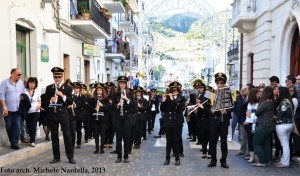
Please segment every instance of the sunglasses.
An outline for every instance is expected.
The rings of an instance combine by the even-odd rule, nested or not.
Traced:
[[[223,86],[224,82],[216,82],[216,84],[222,84]]]
[[[17,74],[17,76],[21,76],[23,74]]]
[[[60,79],[62,77],[60,76],[54,76],[54,79]]]

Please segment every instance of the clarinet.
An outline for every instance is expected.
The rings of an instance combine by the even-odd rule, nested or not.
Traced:
[[[100,102],[101,96],[99,94],[97,97],[97,106],[99,106]],[[98,116],[99,110],[97,112],[96,119],[94,120],[98,121],[99,120]],[[99,107],[99,108],[100,108],[101,107]]]
[[[57,89],[58,91],[58,86],[55,82],[55,92],[54,97],[58,98],[58,96],[56,94]],[[53,111],[55,113],[57,113],[57,107],[55,105]],[[56,105],[57,101],[57,99],[55,103]]]
[[[121,97],[120,101],[121,103],[120,111],[120,115],[123,116],[124,114],[123,113],[123,109],[124,101]],[[122,89],[121,91],[121,96],[123,94],[124,96],[124,92]]]

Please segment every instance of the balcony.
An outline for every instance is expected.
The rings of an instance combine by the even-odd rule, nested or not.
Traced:
[[[139,11],[138,4],[138,0],[128,0],[129,2],[128,3],[130,7],[134,13],[138,13]]]
[[[125,11],[125,9],[122,3],[123,2],[118,1],[120,2],[115,2],[112,0],[102,0],[102,2],[106,9],[108,9],[110,13],[124,13]]]
[[[112,39],[108,39],[110,40],[107,40],[106,48],[106,52],[105,55],[106,59],[110,60],[115,59],[125,59],[126,56],[129,50],[127,48],[128,44],[123,42],[124,41],[116,42]]]
[[[234,28],[238,28],[239,32],[242,33],[247,33],[252,31],[255,29],[256,15],[256,0],[233,0],[235,1],[231,4],[233,8],[232,21],[231,26]]]
[[[79,33],[82,34],[87,37],[93,39],[104,39],[108,38],[111,32],[110,31],[110,23],[100,11],[100,6],[96,0],[90,0],[89,3],[88,7],[91,7],[88,9],[90,12],[90,18],[87,19],[71,19],[70,22],[72,26],[73,29]],[[80,15],[77,15],[77,18],[79,17],[80,18]],[[79,0],[77,4],[79,4]],[[79,9],[78,6],[77,9]]]
[[[233,60],[238,60],[239,58],[239,54],[238,56],[239,52],[239,41],[235,41],[234,43],[231,43],[229,48],[228,49],[227,55],[228,57],[228,61],[231,62]]]
[[[132,13],[130,13],[127,11],[124,12],[126,13],[121,14],[121,16],[119,24],[120,28],[124,29],[129,28],[130,28],[131,25],[133,25],[133,17]]]

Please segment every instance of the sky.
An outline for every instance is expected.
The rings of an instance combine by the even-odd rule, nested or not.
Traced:
[[[226,10],[227,7],[229,11],[231,8],[230,4],[233,3],[234,0],[208,0],[205,2],[207,2],[213,7],[216,12]]]

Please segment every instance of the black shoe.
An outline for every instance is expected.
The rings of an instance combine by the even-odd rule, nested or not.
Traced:
[[[152,134],[150,130],[148,133],[148,134]]]
[[[45,141],[50,141],[50,140],[49,136],[46,136],[45,139]]]
[[[104,150],[100,150],[100,154],[104,154]]]
[[[211,161],[208,165],[208,167],[215,167],[216,165],[216,161]]]
[[[175,163],[176,166],[179,166],[180,164],[180,160],[176,160]]]
[[[190,140],[188,141],[190,142],[196,142],[196,139],[192,139]]]
[[[199,142],[197,142],[196,145],[201,145],[201,143]]]
[[[95,154],[98,154],[100,152],[96,150],[97,151],[92,152]]]
[[[161,138],[161,135],[156,135],[158,136],[154,136],[154,138]]]
[[[21,148],[17,145],[11,145],[11,149],[14,149],[17,150]]]
[[[144,137],[143,140],[146,140],[148,138]]]
[[[150,131],[154,131],[154,129],[153,129]]]
[[[117,154],[117,153],[116,149],[115,151],[110,152],[110,154]]]
[[[114,162],[119,163],[123,160],[121,158],[116,158],[118,159]]]
[[[221,167],[225,168],[229,168],[229,167],[226,162],[222,162],[221,165]]]
[[[72,158],[73,159],[69,159],[69,163],[72,164],[76,164],[76,161]]]
[[[138,145],[137,144],[136,149],[140,149],[140,145]]]
[[[60,162],[60,159],[54,159],[50,161],[50,164],[52,164]]]
[[[85,143],[88,143],[88,139],[87,140],[86,138]]]
[[[169,165],[170,161],[171,160],[166,160],[164,163],[164,165]]]
[[[203,149],[200,149],[200,152],[203,152]]]
[[[125,160],[124,158],[124,163],[129,163],[129,161],[127,157]]]
[[[207,158],[207,157],[208,156],[204,155],[200,158],[204,159]]]
[[[179,154],[180,157],[184,157],[184,154],[182,153]]]

